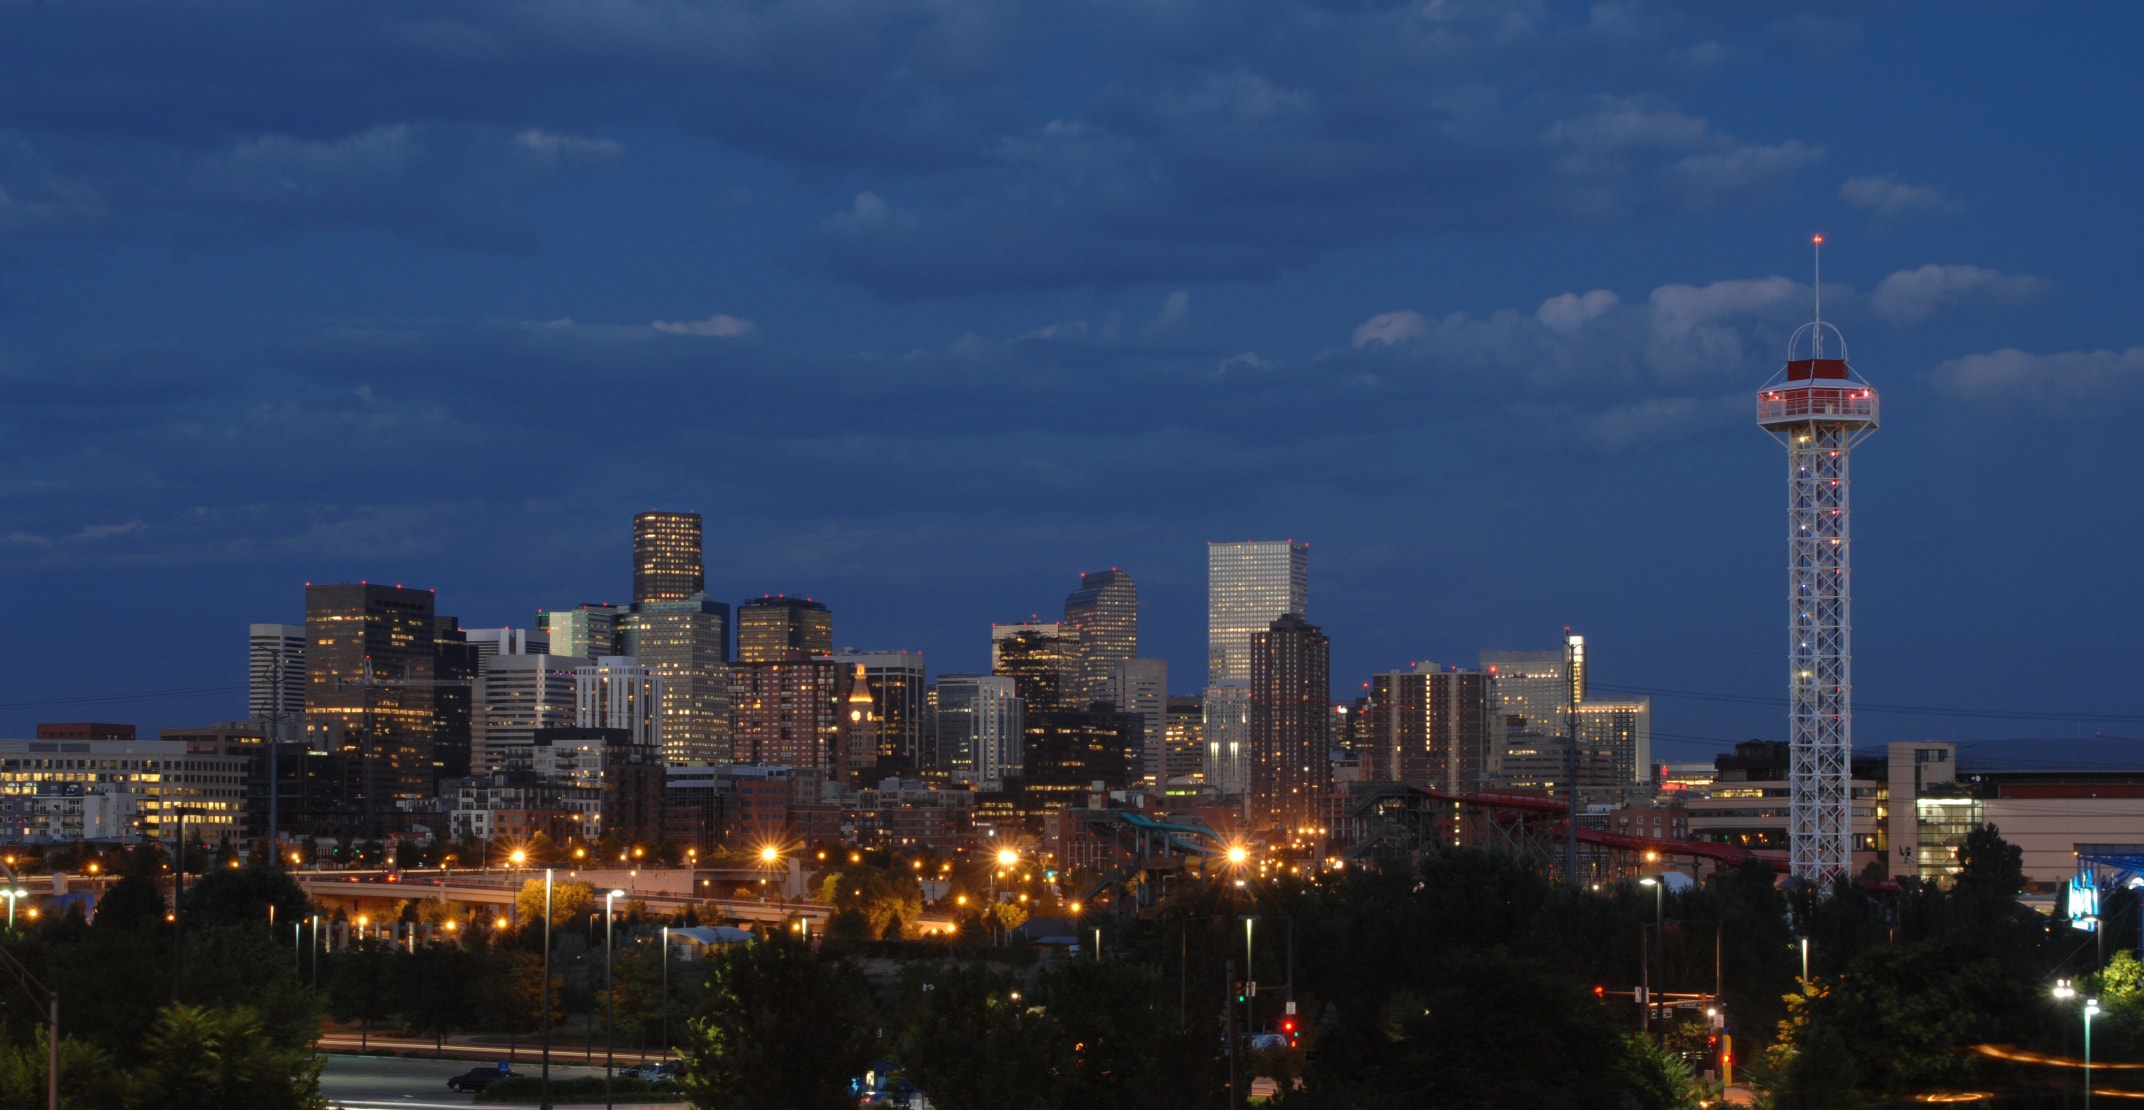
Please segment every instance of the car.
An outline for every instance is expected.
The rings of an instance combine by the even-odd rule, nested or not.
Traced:
[[[492,1083],[502,1079],[518,1077],[517,1073],[503,1071],[496,1067],[479,1067],[457,1076],[447,1079],[446,1084],[449,1089],[456,1092],[479,1092]]]
[[[640,1063],[623,1068],[619,1073],[623,1077],[639,1079],[651,1082],[676,1079],[683,1073],[683,1064],[678,1061],[657,1061]]]

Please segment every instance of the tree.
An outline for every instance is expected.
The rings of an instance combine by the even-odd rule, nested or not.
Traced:
[[[481,956],[455,945],[426,945],[397,961],[396,976],[404,1020],[415,1034],[434,1036],[435,1055],[441,1052],[445,1035],[474,1026],[480,1013],[479,992],[483,969]]]
[[[918,920],[922,911],[921,887],[914,875],[907,870],[897,871],[857,863],[844,871],[826,876],[820,886],[821,900],[832,904],[838,911],[853,910],[864,916],[864,939],[884,938],[892,929],[897,938],[899,929]]]
[[[247,1007],[209,1008],[175,1005],[165,1008],[140,1050],[144,1063],[129,1076],[129,1106],[142,1110],[220,1110],[234,1106],[253,1110],[320,1110],[326,1106],[319,1089],[320,1061],[308,1048],[284,1048],[265,1033],[259,1014]]]
[[[554,879],[551,891],[551,924],[554,931],[560,929],[575,918],[589,911],[596,902],[595,889],[590,883],[579,881],[558,881]],[[545,884],[542,879],[532,879],[525,882],[515,901],[518,920],[532,925],[540,924],[544,918]]]
[[[361,1049],[368,1046],[370,1025],[395,1013],[396,970],[393,964],[401,952],[376,940],[360,940],[331,959],[328,977],[328,1011],[336,1020],[360,1022]]]
[[[128,1106],[125,1079],[115,1068],[109,1054],[71,1037],[63,1036],[60,1044],[61,1110],[123,1110]],[[46,1110],[48,1093],[49,1043],[46,1029],[39,1027],[32,1042],[18,1045],[0,1045],[0,1110]]]
[[[1173,991],[1165,989],[1158,970],[1120,961],[1068,960],[1037,977],[1031,994],[1063,1032],[1063,1045],[1072,1055],[1065,1092],[1069,1105],[1164,1109],[1193,1105],[1221,1082],[1209,1036],[1194,1036],[1179,1028]]]
[[[933,1105],[950,1110],[1049,1110],[1064,1103],[1066,1075],[1074,1064],[1065,1032],[1038,1004],[1013,998],[1020,988],[1017,979],[985,968],[952,965],[929,971],[919,1011],[907,1035],[902,1056],[911,1078],[930,1095]]]
[[[704,1016],[692,1022],[684,1048],[686,1068],[682,1084],[699,1110],[832,1110],[852,1105],[848,1084],[871,1063],[875,1024],[862,976],[840,961],[820,956],[802,942],[775,935],[763,941],[731,945],[713,958],[709,977],[714,992]]]
[[[258,861],[242,868],[217,867],[187,887],[184,905],[188,928],[221,924],[266,924],[272,906],[274,919],[288,932],[288,926],[304,917],[310,908],[305,894],[285,871]]]

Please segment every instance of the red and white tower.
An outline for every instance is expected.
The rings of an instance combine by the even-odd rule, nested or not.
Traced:
[[[1834,879],[1851,874],[1850,764],[1852,749],[1849,464],[1851,449],[1878,427],[1878,394],[1849,366],[1843,334],[1821,320],[1820,261],[1815,317],[1791,337],[1786,364],[1757,394],[1757,424],[1787,447],[1789,507],[1790,717],[1790,872],[1827,892]],[[1827,332],[1836,345],[1836,355],[1827,352]]]

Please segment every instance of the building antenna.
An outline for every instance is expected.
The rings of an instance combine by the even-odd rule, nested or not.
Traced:
[[[1813,235],[1814,301],[1814,322],[1816,326],[1812,329],[1814,345],[1814,357],[1821,359],[1823,354],[1821,315],[1821,249],[1823,238],[1822,234]]]

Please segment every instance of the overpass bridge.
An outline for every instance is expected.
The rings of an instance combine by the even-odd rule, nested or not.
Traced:
[[[506,909],[509,916],[524,883],[542,880],[542,869],[501,871],[497,870],[304,871],[291,873],[302,890],[317,904],[341,907],[351,912],[379,912],[399,901],[439,901],[476,908]],[[713,896],[715,880],[686,870],[552,870],[554,883],[586,882],[600,894],[623,889],[627,898],[642,901],[657,912],[674,912],[690,905],[704,918],[712,915],[725,925],[778,925],[797,918],[808,922],[813,931],[821,930],[834,910],[828,904],[793,898],[747,899]],[[950,919],[926,916],[916,924],[927,929],[950,925]]]

